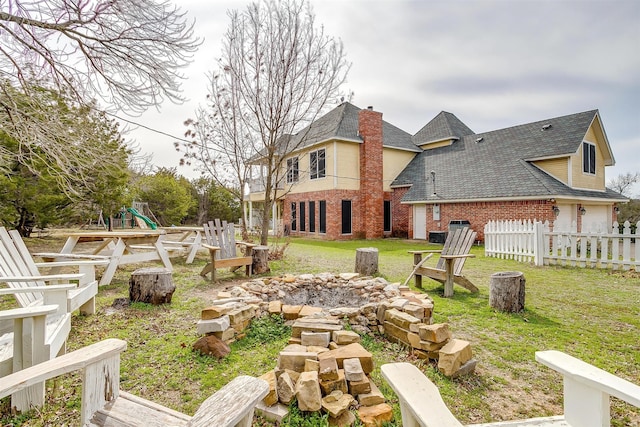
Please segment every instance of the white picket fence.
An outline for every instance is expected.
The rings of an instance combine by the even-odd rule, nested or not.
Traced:
[[[561,265],[619,270],[635,269],[640,272],[640,221],[636,225],[635,235],[631,231],[631,225],[627,220],[623,225],[623,233],[619,233],[619,224],[615,221],[609,229],[577,233],[575,223],[571,224],[570,231],[551,231],[552,227],[548,222],[512,220],[505,221],[491,221],[485,225],[484,231],[485,243],[485,255],[505,259],[512,259],[523,262],[532,262],[536,265]]]

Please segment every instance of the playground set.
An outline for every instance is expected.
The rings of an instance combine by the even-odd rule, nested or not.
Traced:
[[[117,214],[105,221],[102,210],[99,212],[97,221],[95,223],[91,220],[84,226],[87,228],[100,228],[109,229],[109,221],[111,221],[111,229],[128,229],[137,227],[143,229],[150,229],[154,230],[161,225],[158,220],[150,209],[147,202],[134,202],[131,207],[126,208],[123,206]]]

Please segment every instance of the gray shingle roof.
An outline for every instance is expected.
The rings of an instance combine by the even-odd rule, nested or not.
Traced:
[[[464,136],[474,134],[474,132],[469,128],[453,114],[443,111],[442,111],[414,135],[413,142],[417,145],[421,145],[429,142],[438,141],[445,139],[459,139]]]
[[[412,186],[402,199],[406,202],[448,200],[472,200],[498,198],[554,197],[559,196],[590,198],[625,199],[620,195],[611,191],[603,192],[572,189],[532,164],[528,160],[572,154],[578,150],[586,133],[598,110],[584,112],[484,133],[465,135],[451,145],[424,151],[414,158],[394,181],[391,186]],[[431,178],[430,171],[436,172],[435,191]],[[541,130],[545,125],[552,125],[546,130]],[[475,141],[482,136],[481,142]]]
[[[363,141],[358,132],[358,115],[360,108],[348,102],[344,102],[299,132],[292,136],[289,146],[297,149],[315,144],[328,139],[344,139],[358,141]],[[383,120],[383,146],[418,152],[422,151],[412,142],[412,135],[389,123]]]

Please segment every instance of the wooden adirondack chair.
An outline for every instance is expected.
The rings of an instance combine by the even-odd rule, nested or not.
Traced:
[[[55,357],[66,351],[66,341],[71,328],[71,315],[66,312],[66,291],[74,285],[55,285],[46,288],[46,303],[57,302],[63,304],[49,304],[32,307],[0,311],[0,365],[0,383],[6,381],[4,377],[13,373]],[[24,390],[12,396],[12,406],[22,410],[28,409],[31,404],[43,405],[44,401],[44,382],[36,382]],[[17,291],[12,289],[0,289],[0,295]]]
[[[105,258],[67,261],[36,263],[33,259],[17,230],[7,231],[4,227],[0,227],[0,281],[15,289],[31,289],[31,291],[25,291],[14,294],[20,307],[29,307],[43,304],[44,298],[43,293],[35,288],[45,287],[47,283],[68,283],[73,280],[79,284],[69,289],[65,306],[66,311],[72,312],[78,309],[84,314],[95,314],[95,297],[98,291],[98,283],[95,277],[95,267],[99,265],[107,265],[109,260]],[[78,273],[46,275],[40,274],[39,267],[63,268],[70,267],[78,270]]]
[[[126,349],[126,342],[118,339],[105,340],[5,377],[0,384],[0,398],[10,395],[24,388],[57,376],[79,370],[82,371],[82,401],[80,425],[115,426],[180,426],[251,427],[255,405],[269,393],[269,384],[264,380],[247,376],[237,377],[204,401],[193,417],[119,390],[120,353]]]
[[[537,361],[555,370],[563,375],[564,389],[564,415],[558,416],[472,425],[467,427],[511,426],[564,427],[608,427],[610,423],[610,407],[609,396],[613,396],[640,408],[640,386],[634,384],[557,350],[535,352],[535,357]],[[415,366],[407,362],[384,364],[381,368],[382,375],[396,393],[400,403],[403,425],[418,427],[462,427],[461,423],[457,420],[445,405],[437,387]]]
[[[211,282],[216,281],[216,269],[230,267],[234,270],[245,265],[245,270],[247,277],[251,276],[251,266],[253,262],[252,254],[255,244],[237,241],[235,239],[235,233],[234,224],[218,220],[210,221],[204,225],[205,236],[207,243],[201,246],[209,250],[210,256],[210,262],[203,269],[200,274],[204,277],[211,271]],[[238,246],[244,247],[244,254],[238,254]]]
[[[442,250],[429,250],[409,251],[414,257],[414,269],[409,277],[415,274],[415,284],[417,288],[422,288],[422,276],[428,277],[445,285],[444,296],[449,297],[453,296],[453,283],[457,284],[473,292],[478,292],[478,288],[461,274],[466,259],[475,255],[469,253],[471,247],[475,241],[477,233],[467,227],[458,229],[448,235]],[[424,267],[423,263],[433,255],[433,253],[439,253],[440,257],[435,267]],[[429,255],[423,259],[422,255],[426,253]]]

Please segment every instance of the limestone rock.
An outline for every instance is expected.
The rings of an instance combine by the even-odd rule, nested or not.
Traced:
[[[436,343],[440,343],[449,340],[451,337],[451,333],[449,327],[447,323],[441,323],[439,324],[427,325],[423,325],[419,327],[419,335],[422,340]]]
[[[220,332],[225,330],[230,327],[230,319],[228,315],[224,315],[224,316],[212,319],[204,320],[199,320],[197,323],[197,333],[202,335],[213,332]]]
[[[278,402],[277,385],[276,375],[274,370],[272,370],[258,377],[264,380],[269,384],[269,392],[263,399],[264,404],[268,406],[273,405]]]
[[[256,404],[255,411],[257,415],[259,415],[268,420],[273,421],[280,423],[289,414],[288,406],[278,403],[270,406],[266,405],[262,400]]]
[[[322,308],[306,305],[299,310],[298,317],[306,317],[311,316],[315,314],[320,313],[322,312]]]
[[[315,332],[301,331],[301,344],[305,346],[317,346],[326,348],[329,344],[330,340],[330,332]]]
[[[393,308],[385,311],[385,321],[390,322],[399,327],[406,330],[409,330],[410,324],[416,323],[420,323],[421,319],[419,319],[411,315],[398,310],[398,309]]]
[[[438,369],[446,376],[451,376],[457,372],[461,367],[463,365],[472,359],[472,350],[469,342],[457,339],[451,339],[445,346],[440,349],[439,353]]]
[[[234,338],[235,334],[235,330],[233,328],[229,328],[225,330],[220,332],[214,332],[210,334],[215,336],[221,340],[227,342],[227,343]]]
[[[295,386],[297,400],[300,411],[319,411],[322,406],[321,398],[322,399],[321,391],[318,378],[318,372],[314,371],[302,372]]]
[[[282,302],[279,300],[273,300],[275,301],[270,301],[268,305],[268,313],[271,314],[280,314],[281,312],[282,306]]]
[[[286,371],[277,376],[277,396],[279,401],[288,406],[295,396],[295,386],[289,374]]]
[[[298,305],[293,306],[291,305],[283,305],[282,308],[282,313],[285,320],[294,320],[298,318],[299,313],[302,308],[302,306]]]
[[[320,381],[320,385],[322,390],[325,395],[330,393],[336,390],[340,390],[344,393],[348,393],[347,383],[345,379],[344,369],[339,369],[337,375],[338,375],[336,379],[324,380]]]
[[[357,357],[360,361],[363,370],[365,374],[372,372],[374,367],[373,362],[372,354],[362,347],[361,343],[355,343],[344,346],[342,346],[333,350],[319,354],[317,359],[321,360],[333,357],[335,358],[339,368],[343,367],[343,360]]]
[[[290,369],[297,372],[304,372],[305,362],[307,359],[318,360],[318,356],[316,353],[306,352],[280,352],[278,358],[278,362],[277,366],[281,369]]]
[[[386,337],[390,340],[396,342],[402,343],[407,345],[411,345],[408,336],[410,332],[406,329],[400,327],[388,321],[384,321],[384,332]]]
[[[314,371],[318,372],[319,370],[319,363],[317,360],[307,359],[305,361],[304,369],[305,373],[307,371]]]
[[[350,427],[354,425],[356,421],[356,417],[351,411],[346,411],[338,417],[329,417],[328,423],[330,427]]]
[[[321,381],[330,380],[338,380],[338,366],[335,358],[329,358],[325,359],[319,359],[319,378]]]
[[[360,405],[365,406],[374,406],[385,402],[385,397],[373,381],[369,381],[370,391],[367,393],[361,393],[357,395],[357,399]]]
[[[322,399],[322,408],[330,415],[328,416],[336,418],[338,417],[348,410],[348,409],[354,401],[353,397],[349,394],[345,394],[340,391],[335,391],[330,394]]]
[[[422,320],[425,316],[425,308],[422,306],[411,302],[407,304],[402,308],[403,312],[404,312],[420,320]]]
[[[362,406],[357,410],[358,416],[365,427],[380,427],[385,422],[389,422],[393,420],[393,410],[391,406],[385,403],[372,406]]]
[[[349,381],[348,384],[349,389],[349,393],[356,396],[362,394],[371,392],[371,382],[368,377],[364,376],[362,380],[358,381]]]
[[[313,332],[332,332],[338,330],[342,330],[343,328],[339,320],[329,319],[302,318],[297,320],[292,326],[292,337],[300,338],[302,331]]]
[[[202,337],[194,343],[192,347],[193,351],[197,351],[204,355],[207,355],[215,357],[219,359],[223,358],[229,354],[231,350],[228,344],[213,335],[208,335],[203,337]]]
[[[334,331],[332,335],[332,339],[336,344],[341,345],[345,345],[360,342],[360,335],[352,331],[340,330],[342,331]]]
[[[207,320],[214,319],[222,316],[232,309],[231,306],[219,305],[215,305],[206,308],[201,311],[201,320]]]
[[[345,377],[348,382],[354,381],[363,381],[366,377],[363,370],[359,358],[351,358],[343,360],[343,368],[345,372]]]

